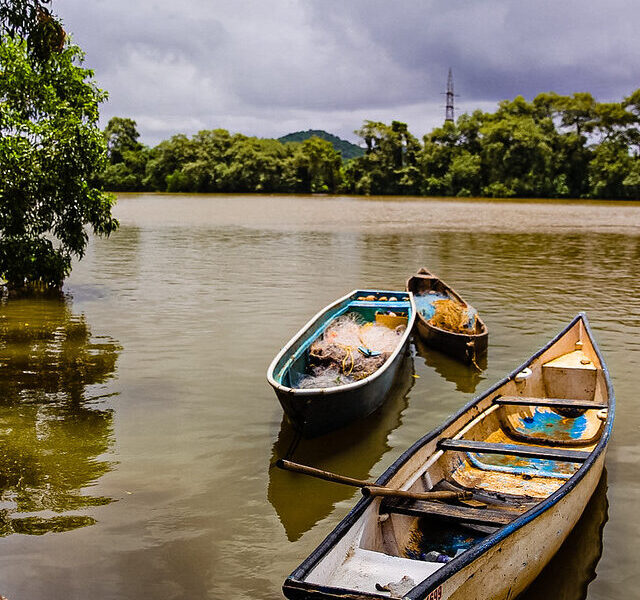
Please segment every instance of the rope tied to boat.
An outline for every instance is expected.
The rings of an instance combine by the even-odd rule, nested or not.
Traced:
[[[342,361],[342,371],[344,375],[348,376],[352,373],[355,363],[353,355],[353,347],[349,346],[345,346],[338,344],[337,345],[345,351],[345,355]],[[346,362],[349,357],[351,361],[351,365],[348,372],[346,370]]]

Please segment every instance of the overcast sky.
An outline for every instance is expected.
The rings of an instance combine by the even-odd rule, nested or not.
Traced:
[[[521,94],[530,99],[544,90],[565,93],[590,90],[599,100],[619,100],[640,86],[640,34],[640,1],[628,0],[380,0],[53,0],[53,10],[62,18],[67,30],[87,54],[86,65],[94,69],[99,85],[109,91],[110,98],[101,111],[104,123],[113,115],[135,118],[144,142],[151,145],[177,132],[192,134],[201,129],[223,128],[259,137],[277,137],[296,130],[323,129],[357,142],[354,132],[365,120],[404,121],[418,138],[444,120],[444,90],[449,66],[453,69],[458,114],[480,108],[492,111],[497,101]]]

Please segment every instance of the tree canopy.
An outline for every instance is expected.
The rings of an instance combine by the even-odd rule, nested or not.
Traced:
[[[556,197],[640,199],[640,89],[620,102],[598,103],[588,92],[562,96],[552,92],[540,94],[530,102],[521,97],[500,102],[495,112],[474,111],[434,129],[420,140],[413,136],[405,124],[394,120],[390,125],[367,120],[355,133],[363,140],[363,154],[341,164],[340,157],[326,140],[314,136],[297,142],[253,138],[219,129],[202,131],[191,138],[179,134],[151,149],[138,144],[135,123],[128,119],[112,119],[105,132],[109,141],[111,164],[103,175],[104,186],[111,190],[209,192],[334,192],[368,194],[516,197]]]
[[[104,137],[98,126],[98,107],[107,95],[94,84],[92,71],[79,66],[84,56],[76,45],[61,46],[60,37],[43,35],[39,28],[42,22],[60,32],[62,26],[37,2],[5,2],[0,5],[2,36],[0,40],[0,63],[2,70],[0,81],[0,276],[10,288],[39,285],[58,287],[70,272],[72,256],[82,257],[88,241],[87,224],[98,234],[109,235],[118,225],[111,215],[113,197],[100,191],[91,181],[104,170],[106,153]]]

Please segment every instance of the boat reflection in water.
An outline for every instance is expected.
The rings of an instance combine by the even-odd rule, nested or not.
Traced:
[[[453,358],[436,350],[429,348],[418,336],[414,336],[413,340],[418,356],[424,359],[425,364],[429,367],[434,369],[437,373],[447,381],[456,385],[456,391],[464,393],[473,394],[481,381],[485,379],[483,373],[487,367],[487,354],[486,352],[478,358],[476,364],[466,365]]]
[[[608,518],[607,481],[607,473],[605,468],[599,483],[576,526],[550,562],[526,591],[519,596],[517,600],[538,600],[547,598],[555,600],[586,600],[588,586],[596,577],[596,567],[601,557],[603,549],[603,531]]]
[[[347,427],[316,438],[301,439],[284,416],[278,437],[273,446],[270,464],[268,498],[277,513],[289,540],[296,541],[319,521],[329,515],[337,503],[349,499],[359,492],[353,487],[336,484],[276,468],[274,462],[282,458],[360,479],[368,479],[371,470],[391,447],[388,442],[389,435],[401,424],[401,416],[408,403],[408,394],[414,382],[413,358],[407,354],[401,365],[388,397],[380,409],[366,418]]]
[[[69,298],[10,299],[0,304],[0,537],[14,533],[41,534],[53,531],[65,531],[92,524],[96,521],[88,514],[68,514],[76,510],[109,503],[111,498],[87,495],[85,490],[113,467],[103,455],[111,448],[113,437],[112,412],[105,402],[105,382],[113,376],[120,347],[111,338],[94,338],[84,316],[71,313]]]

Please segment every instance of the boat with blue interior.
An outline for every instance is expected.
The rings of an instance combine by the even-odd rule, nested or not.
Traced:
[[[384,402],[405,357],[416,314],[413,296],[410,292],[381,290],[354,290],[318,312],[281,350],[268,368],[267,379],[274,389],[287,417],[294,427],[306,437],[313,437],[337,429],[374,412]]]
[[[486,353],[488,345],[488,328],[476,310],[470,305],[450,286],[425,268],[421,268],[417,273],[408,279],[406,289],[414,294],[417,309],[416,328],[417,334],[426,345],[466,363],[476,363]]]

